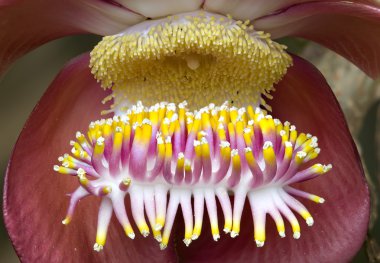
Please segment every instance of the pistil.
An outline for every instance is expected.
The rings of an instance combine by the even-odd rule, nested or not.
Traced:
[[[265,99],[272,97],[269,93],[273,90],[273,85],[280,81],[292,63],[292,59],[285,51],[286,47],[271,40],[269,34],[255,30],[253,25],[248,21],[237,21],[225,16],[204,12],[194,12],[181,14],[163,19],[147,21],[129,28],[125,31],[116,35],[104,37],[91,53],[91,71],[104,88],[113,88],[114,112],[125,112],[130,104],[134,104],[143,97],[146,103],[153,103],[158,100],[167,100],[170,93],[170,100],[176,103],[187,100],[193,109],[207,104],[211,101],[218,104],[224,103],[225,98],[229,98],[231,104],[243,106],[265,104]]]

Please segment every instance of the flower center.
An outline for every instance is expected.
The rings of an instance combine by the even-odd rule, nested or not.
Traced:
[[[283,123],[269,115],[263,110],[249,106],[245,108],[230,107],[227,102],[219,107],[211,104],[196,111],[188,111],[185,102],[178,105],[171,103],[158,103],[148,108],[140,102],[127,110],[127,114],[91,123],[86,136],[78,131],[76,135],[77,140],[70,143],[73,147],[70,155],[66,154],[58,159],[62,164],[53,168],[60,173],[77,176],[80,185],[72,195],[68,212],[62,224],[68,224],[71,220],[75,207],[79,200],[88,195],[95,195],[102,199],[99,214],[96,242],[94,249],[100,251],[105,243],[107,230],[113,211],[129,237],[134,238],[134,232],[127,215],[124,205],[125,195],[130,195],[132,216],[142,235],[147,236],[150,231],[144,215],[146,213],[153,235],[163,249],[167,246],[177,209],[181,207],[185,223],[184,241],[187,246],[201,234],[204,209],[205,203],[209,217],[214,241],[220,239],[216,198],[222,207],[224,218],[224,231],[234,237],[240,233],[240,222],[245,199],[249,199],[254,221],[254,236],[257,246],[263,246],[265,239],[265,219],[267,213],[274,219],[280,236],[285,237],[283,214],[292,226],[294,239],[300,238],[300,224],[291,209],[300,214],[310,227],[314,222],[309,212],[294,196],[306,198],[319,203],[325,202],[322,198],[296,189],[288,185],[311,179],[330,170],[332,165],[315,164],[304,170],[305,163],[316,158],[320,151],[318,147],[317,138],[309,134],[298,133],[295,127],[288,122]],[[234,202],[232,207],[228,193],[234,193]]]
[[[203,12],[193,12],[157,20],[150,20],[129,28],[120,34],[104,37],[91,53],[91,64],[92,72],[103,87],[112,87],[114,92],[114,111],[125,111],[126,107],[144,98],[144,103],[152,104],[158,101],[172,101],[176,103],[186,100],[195,109],[207,104],[211,101],[217,104],[222,104],[225,98],[229,98],[231,104],[242,106],[265,104],[262,95],[270,97],[269,92],[273,89],[273,85],[282,79],[288,68],[292,63],[291,57],[284,51],[286,47],[270,40],[270,35],[260,31],[255,31],[249,21],[236,21],[229,17]]]

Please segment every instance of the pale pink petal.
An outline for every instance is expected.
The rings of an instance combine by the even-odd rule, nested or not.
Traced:
[[[155,18],[182,13],[194,11],[200,9],[202,4],[203,4],[203,0],[137,0],[139,1],[133,0],[118,0],[118,2],[132,10],[147,17],[151,18]]]
[[[85,0],[81,1],[77,0],[67,0],[63,1],[59,0],[22,0],[17,1],[0,1],[0,74],[16,59],[31,50],[51,40],[67,35],[83,33],[91,33],[103,35],[107,35],[116,33],[124,29],[130,25],[137,23],[146,18],[133,12],[122,6],[112,4],[105,1]]]
[[[258,19],[254,23],[258,29],[271,33],[273,38],[278,38],[286,36],[291,36],[302,37],[319,43],[333,50],[348,59],[359,67],[369,75],[375,78],[380,76],[380,52],[378,47],[380,46],[380,7],[345,1],[338,2],[312,2],[292,6],[276,14],[271,15]]]

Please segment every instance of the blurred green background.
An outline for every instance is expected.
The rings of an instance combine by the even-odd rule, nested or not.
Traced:
[[[354,66],[339,56],[315,44],[295,39],[285,39],[281,41],[288,46],[290,51],[306,58],[314,63],[325,76],[336,94],[345,114],[347,121],[361,153],[366,170],[373,192],[380,193],[379,175],[380,137],[380,111],[379,107],[380,89],[379,81],[372,80]],[[77,55],[90,50],[100,39],[95,36],[73,36],[51,42],[33,51],[17,61],[0,79],[0,121],[1,125],[0,140],[0,163],[1,193],[2,189],[3,178],[8,160],[19,133],[32,109],[55,76],[66,62]],[[380,233],[377,221],[378,196],[373,194],[373,213],[369,239],[354,261],[359,262],[375,262],[380,260],[375,233]],[[19,262],[9,240],[1,216],[0,225],[0,262]]]

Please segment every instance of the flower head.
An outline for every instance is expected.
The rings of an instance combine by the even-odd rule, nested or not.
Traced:
[[[214,261],[222,256],[225,261],[269,258],[274,247],[288,262],[291,254],[318,261],[349,260],[363,240],[368,219],[368,193],[354,147],[335,99],[321,76],[306,62],[285,52],[286,47],[271,40],[270,36],[252,25],[270,26],[285,10],[259,18],[258,13],[250,14],[257,22],[241,21],[214,12],[224,13],[222,1],[184,2],[155,10],[136,2],[126,1],[126,5],[155,19],[133,26],[115,35],[104,37],[91,53],[91,58],[84,56],[66,68],[56,80],[31,117],[15,149],[13,159],[25,162],[10,162],[5,189],[4,214],[11,237],[22,260],[36,260],[41,252],[28,249],[27,242],[37,243],[43,250],[55,241],[57,249],[42,256],[55,262],[63,253],[74,251],[73,257],[97,261],[146,257],[156,261],[181,259]],[[61,197],[64,192],[72,191],[67,213],[61,225],[47,219],[38,236],[33,234],[41,214],[61,214],[65,204]],[[102,87],[112,89],[104,101],[114,100],[107,110],[99,105],[102,95],[90,74],[88,66]],[[67,178],[45,179],[52,167],[58,173],[74,175],[75,179],[68,182]],[[288,232],[295,240],[300,238],[302,224],[310,225],[317,224],[297,241],[285,237]],[[28,186],[32,191],[22,190],[25,173],[36,176]],[[62,154],[71,134],[76,134],[70,154]],[[30,147],[32,141],[40,143],[40,147],[24,152],[23,145]],[[224,232],[236,240],[231,240],[218,230],[223,218]],[[174,223],[180,207],[184,222]],[[21,200],[25,207],[21,212],[13,209]],[[111,117],[99,120],[100,108]],[[92,196],[86,206],[78,203],[87,196]],[[246,226],[252,226],[247,210],[252,212],[253,232]],[[124,231],[112,221],[113,212]],[[330,244],[327,254],[321,252],[326,242]],[[328,172],[332,167],[331,163],[335,166],[330,176],[318,176]],[[194,12],[200,5],[209,12]],[[52,237],[49,241],[42,239],[49,231]],[[53,165],[55,153],[61,165]],[[76,218],[81,218],[80,223],[68,224]],[[95,200],[100,201],[99,209],[93,206]],[[345,191],[351,191],[350,198],[344,196]],[[151,233],[155,239],[143,239]],[[242,11],[237,19],[249,14]],[[50,103],[55,106],[45,114]],[[273,228],[282,239],[275,238]],[[307,202],[323,203],[320,207]],[[141,234],[135,234],[134,223]],[[220,243],[208,245],[212,239]],[[320,152],[320,146],[324,151],[315,163]],[[267,219],[267,215],[274,220],[274,225]],[[299,215],[306,223],[299,223]],[[163,18],[169,12],[174,16]],[[204,222],[204,214],[210,219]],[[366,10],[370,7],[359,5]]]

